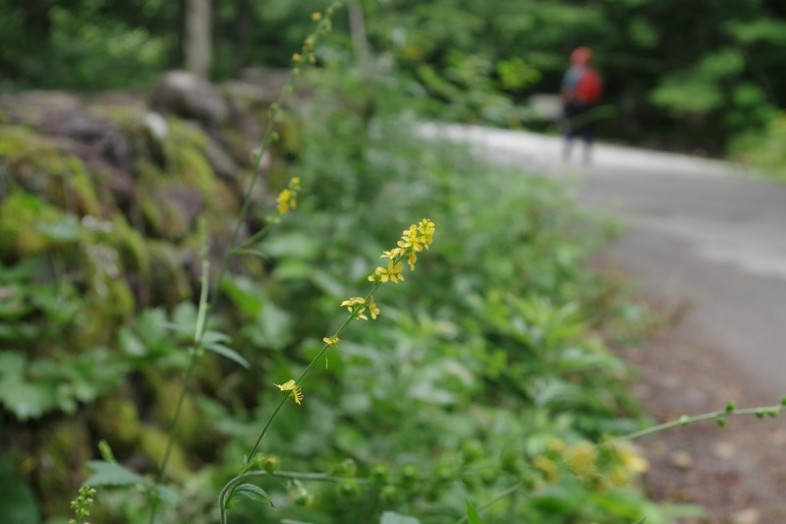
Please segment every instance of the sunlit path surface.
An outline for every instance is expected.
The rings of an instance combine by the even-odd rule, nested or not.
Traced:
[[[428,126],[421,128],[424,134],[468,143],[498,164],[564,179],[583,206],[622,218],[627,227],[619,241],[609,251],[611,262],[637,277],[647,294],[674,307],[687,307],[683,322],[714,347],[726,354],[759,390],[779,398],[786,392],[786,187],[756,179],[739,166],[687,156],[602,145],[595,148],[590,166],[582,166],[579,144],[575,144],[572,162],[563,162],[561,141],[557,137],[465,126]]]

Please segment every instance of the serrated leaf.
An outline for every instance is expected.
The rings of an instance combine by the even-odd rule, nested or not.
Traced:
[[[103,486],[127,486],[145,482],[145,479],[136,473],[119,464],[102,461],[88,461],[87,466],[95,473],[85,481],[85,485],[94,487]]]
[[[227,502],[227,507],[235,497],[239,497],[246,498],[255,502],[259,502],[268,504],[275,509],[275,506],[271,498],[267,492],[258,486],[250,483],[245,483],[240,485],[235,489]]]
[[[379,524],[420,524],[420,521],[416,518],[399,514],[394,512],[386,511],[382,516]]]
[[[212,343],[204,346],[206,349],[224,357],[235,362],[246,369],[250,369],[250,365],[249,362],[234,350],[219,343]]]
[[[483,522],[479,516],[476,510],[469,500],[465,500],[466,506],[466,514],[467,520],[469,524],[483,524]]]

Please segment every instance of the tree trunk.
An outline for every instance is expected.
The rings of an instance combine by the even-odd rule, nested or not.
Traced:
[[[204,78],[208,78],[212,57],[211,12],[211,0],[187,0],[185,16],[185,37],[184,52],[186,69]]]
[[[362,5],[356,0],[349,5],[349,21],[351,36],[357,59],[360,64],[366,64],[369,56],[369,51],[365,26],[365,19]]]
[[[237,75],[242,68],[247,66],[251,47],[251,39],[255,13],[251,5],[250,0],[236,0],[236,9],[234,23],[234,33],[233,38],[234,44],[234,54],[233,74]]]

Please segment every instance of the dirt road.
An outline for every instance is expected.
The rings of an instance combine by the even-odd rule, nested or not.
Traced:
[[[732,399],[741,407],[777,404],[786,393],[786,186],[762,181],[738,166],[691,157],[602,145],[595,149],[590,166],[580,165],[581,151],[575,149],[573,162],[563,162],[560,139],[533,134],[464,126],[426,127],[423,132],[466,142],[500,164],[563,179],[582,206],[621,219],[627,227],[618,242],[603,254],[606,266],[634,277],[645,297],[667,311],[680,311],[678,324],[626,357],[640,369],[641,381],[636,392],[657,422],[721,408]],[[696,502],[709,507],[709,515],[697,521],[745,524],[786,522],[786,416],[775,421],[736,418],[724,431],[711,424],[681,429],[641,440],[653,465],[648,480],[654,496],[672,502]]]

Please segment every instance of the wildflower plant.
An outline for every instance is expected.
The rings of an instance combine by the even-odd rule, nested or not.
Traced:
[[[291,398],[297,406],[301,406],[305,396],[300,386],[316,364],[326,354],[329,349],[337,347],[340,341],[340,336],[353,320],[368,320],[369,315],[373,321],[380,315],[380,310],[373,297],[380,286],[388,282],[397,283],[403,280],[400,267],[402,259],[406,259],[411,270],[415,269],[416,253],[427,250],[433,241],[436,226],[430,219],[422,219],[418,224],[414,224],[404,231],[396,247],[388,251],[384,251],[382,257],[388,259],[398,270],[393,277],[379,266],[367,279],[374,284],[365,297],[351,297],[341,302],[338,306],[347,310],[347,315],[343,323],[332,335],[323,337],[323,345],[297,379],[290,379],[283,383],[274,385],[284,394],[262,429],[255,443],[246,457],[246,464],[242,473],[230,480],[222,490],[219,499],[219,504],[221,523],[225,524],[228,520],[227,511],[234,496],[240,491],[251,489],[247,481],[256,477],[270,475],[269,471],[259,470],[258,451],[263,438],[283,407],[287,399]],[[355,485],[342,480],[339,487],[345,492],[356,491]],[[290,474],[296,481],[298,474]],[[326,476],[323,480],[331,478]]]

